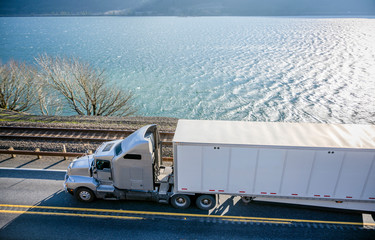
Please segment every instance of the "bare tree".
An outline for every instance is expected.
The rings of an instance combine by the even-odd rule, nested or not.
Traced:
[[[53,89],[50,88],[45,82],[41,81],[42,88],[39,88],[37,92],[37,96],[38,100],[37,105],[39,112],[43,115],[58,115],[62,113],[63,111],[63,104],[62,100],[53,93]]]
[[[36,79],[36,71],[33,67],[29,66],[24,63],[19,63],[13,60],[12,60],[6,64],[0,64],[0,108],[17,111],[27,111],[36,104],[37,100],[35,94],[39,87],[39,85]]]
[[[129,92],[109,85],[103,70],[96,70],[87,63],[82,62],[75,58],[66,58],[52,57],[45,55],[37,57],[36,60],[41,69],[41,75],[47,85],[62,95],[72,109],[80,115],[110,116],[111,115],[124,116],[133,115],[135,111],[131,104],[133,95]]]

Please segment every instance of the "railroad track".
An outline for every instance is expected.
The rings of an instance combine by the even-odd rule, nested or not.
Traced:
[[[52,141],[80,142],[84,143],[91,142],[101,142],[122,139],[130,135],[134,130],[95,129],[67,128],[54,128],[32,127],[4,126],[0,126],[0,139],[23,140],[30,140],[43,141],[47,140]],[[160,132],[161,138],[164,145],[172,145],[172,140],[175,132]]]

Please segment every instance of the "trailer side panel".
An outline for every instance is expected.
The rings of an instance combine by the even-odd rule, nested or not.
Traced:
[[[312,172],[312,167],[314,162],[315,156],[315,151],[307,150],[289,150],[287,154],[283,180],[281,189],[280,194],[286,196],[302,196],[306,195],[308,186],[309,186],[310,176]]]
[[[230,192],[241,194],[249,193],[254,191],[255,182],[256,178],[256,174],[258,154],[259,153],[258,149],[237,147],[239,148],[231,148],[231,156],[230,160],[228,185],[227,190]]]
[[[334,150],[304,150],[260,148],[218,145],[213,146],[180,144],[176,146],[178,158],[176,160],[177,189],[182,192],[197,193],[219,193],[235,195],[241,195],[325,199],[360,200],[375,200],[375,152],[369,152]]]
[[[179,120],[174,138],[175,172],[175,188],[178,193],[195,194],[222,194],[280,199],[311,201],[322,200],[339,203],[345,202],[373,204],[375,212],[375,126],[369,125],[313,124],[303,123],[274,123],[186,120]]]

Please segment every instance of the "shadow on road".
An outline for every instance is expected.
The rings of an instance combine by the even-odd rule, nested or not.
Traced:
[[[243,203],[240,197],[226,196],[219,196],[219,204],[218,204],[211,214],[230,216],[247,216],[264,218],[285,219],[319,220],[322,221],[351,222],[362,222],[362,214],[358,212],[343,210],[325,208],[311,207],[299,205],[294,205],[278,203],[270,203],[257,201],[253,201],[247,204]]]
[[[13,159],[14,158],[10,157],[5,159],[4,159],[0,161],[0,163],[6,162]]]

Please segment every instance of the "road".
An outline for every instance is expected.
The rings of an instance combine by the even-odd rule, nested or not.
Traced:
[[[209,212],[200,210],[193,206],[186,210],[177,210],[168,205],[159,204],[154,202],[130,201],[110,201],[98,200],[89,204],[79,202],[63,191],[63,182],[64,172],[57,170],[42,170],[8,169],[0,168],[0,239],[147,239],[316,239],[375,239],[375,230],[363,228],[363,215],[359,213],[347,213],[329,210],[315,209],[255,202],[246,205],[241,202],[238,197],[221,196],[215,209]]]

